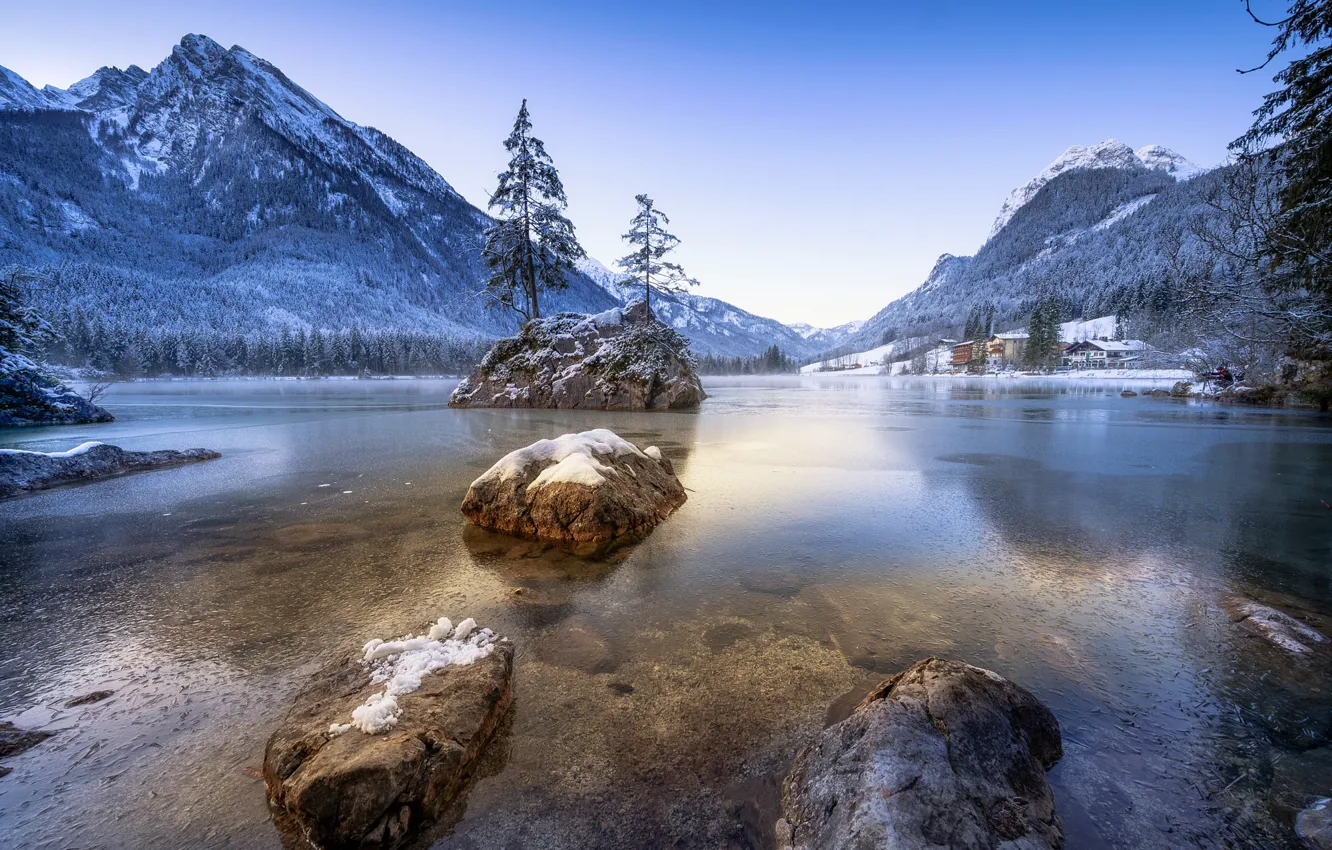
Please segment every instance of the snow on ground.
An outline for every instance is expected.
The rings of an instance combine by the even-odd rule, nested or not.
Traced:
[[[401,717],[402,710],[397,701],[397,697],[419,690],[425,675],[451,665],[469,665],[489,655],[493,644],[499,638],[488,629],[478,629],[474,620],[468,617],[455,627],[447,617],[441,617],[429,630],[426,635],[405,637],[396,641],[370,640],[364,647],[363,662],[371,667],[371,683],[385,684],[384,690],[373,695],[353,711],[350,723],[330,724],[329,733],[338,736],[354,727],[368,734],[377,734],[392,729]]]
[[[1116,315],[1110,315],[1087,320],[1077,320],[1061,323],[1060,328],[1060,338],[1062,342],[1069,343],[1094,339],[1112,339],[1115,333],[1116,321]]]
[[[566,434],[554,439],[545,439],[507,454],[473,482],[474,487],[484,484],[493,479],[503,481],[522,474],[532,463],[550,463],[528,486],[529,490],[550,483],[572,483],[596,486],[605,481],[602,473],[607,468],[597,461],[595,455],[618,457],[624,455],[650,456],[608,429],[595,429],[575,434]]]
[[[60,452],[44,452],[14,449],[0,449],[0,454],[40,456],[52,458],[68,458],[83,454],[95,447],[105,444],[100,441],[88,441],[68,450]]]
[[[877,368],[890,358],[903,341],[896,341],[865,351],[849,354],[801,367],[801,373],[805,374],[822,371],[829,371],[825,367],[831,366],[836,367],[856,365],[860,367],[874,366]],[[844,370],[837,371],[854,371],[849,369]]]

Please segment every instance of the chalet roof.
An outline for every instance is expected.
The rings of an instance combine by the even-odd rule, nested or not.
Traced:
[[[1146,350],[1147,346],[1145,342],[1138,340],[1083,340],[1073,344],[1069,349],[1083,350],[1094,348],[1107,352],[1140,352]]]
[[[995,334],[995,338],[1000,339],[1028,339],[1030,335],[1026,332],[1007,332]]]

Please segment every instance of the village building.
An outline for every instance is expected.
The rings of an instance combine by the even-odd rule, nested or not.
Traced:
[[[964,370],[970,373],[984,373],[987,363],[988,341],[983,339],[978,340],[968,340],[955,344],[952,348],[951,364],[954,371]]]
[[[1141,365],[1141,359],[1147,348],[1146,343],[1138,340],[1084,340],[1070,345],[1062,354],[1062,361],[1065,365],[1075,369],[1112,369],[1135,368]]]
[[[999,368],[1016,367],[1020,365],[1024,355],[1029,334],[1022,331],[995,334],[987,341],[988,351],[987,364],[992,368]]]

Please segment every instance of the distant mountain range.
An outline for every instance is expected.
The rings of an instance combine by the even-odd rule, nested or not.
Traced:
[[[481,256],[482,232],[491,220],[417,156],[385,134],[348,121],[266,61],[239,47],[225,48],[203,35],[188,35],[151,71],[105,67],[67,89],[37,89],[13,72],[0,67],[0,268],[22,265],[56,270],[54,285],[35,294],[39,307],[58,320],[76,310],[109,328],[273,334],[282,329],[395,328],[462,339],[495,337],[515,329],[514,317],[488,309],[479,294],[486,275]],[[795,330],[714,299],[684,294],[662,299],[657,310],[703,353],[753,355],[776,343],[793,356],[805,356],[841,341],[844,333]],[[568,291],[547,297],[546,310],[600,311],[621,303],[636,293],[594,260],[570,277]]]
[[[1201,267],[1210,254],[1195,234],[1195,223],[1214,213],[1206,201],[1218,188],[1226,169],[1203,169],[1173,151],[1153,144],[1136,150],[1115,139],[1090,147],[1072,146],[1027,183],[1015,189],[1004,202],[986,243],[972,256],[941,255],[920,287],[892,302],[838,342],[824,354],[868,350],[893,338],[943,336],[959,333],[969,312],[990,309],[999,329],[1026,325],[1034,300],[1048,293],[1061,297],[1066,319],[1118,314],[1133,317],[1135,336],[1164,328],[1172,323],[1176,269]]]

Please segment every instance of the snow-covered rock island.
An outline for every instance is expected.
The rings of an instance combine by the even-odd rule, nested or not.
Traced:
[[[697,407],[706,396],[687,349],[687,341],[676,331],[659,321],[644,302],[589,316],[565,313],[528,322],[517,336],[499,340],[469,377],[459,384],[449,402],[454,407],[571,408],[614,410],[665,410]]]
[[[15,425],[75,424],[112,421],[114,417],[106,410],[90,402],[46,373],[31,360],[20,354],[0,348],[0,426]]]
[[[278,826],[296,842],[323,848],[396,847],[409,839],[419,828],[438,819],[458,796],[510,705],[514,645],[468,618],[455,625],[447,618],[441,618],[424,633],[395,640],[372,640],[359,650],[349,651],[314,675],[267,744],[263,774]]]
[[[209,449],[163,450],[144,452],[127,451],[116,446],[91,440],[63,452],[42,452],[12,449],[0,449],[0,498],[14,496],[22,491],[39,490],[71,483],[92,481],[127,473],[170,467],[220,457],[220,453]]]
[[[506,455],[472,483],[462,503],[463,514],[475,525],[501,533],[543,541],[572,549],[578,555],[600,555],[619,545],[640,540],[688,498],[669,460],[655,446],[642,450],[607,429],[598,429],[541,441]]]

